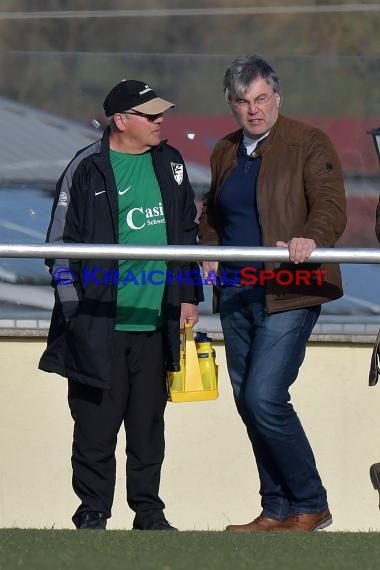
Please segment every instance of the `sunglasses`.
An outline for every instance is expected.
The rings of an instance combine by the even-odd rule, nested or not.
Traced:
[[[148,114],[137,111],[133,110],[135,111],[125,111],[121,114],[128,115],[133,115],[145,118],[146,119],[151,122],[153,122],[157,119],[163,116],[163,113],[152,114]]]

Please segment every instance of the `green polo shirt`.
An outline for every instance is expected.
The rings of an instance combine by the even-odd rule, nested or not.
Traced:
[[[144,245],[167,245],[166,223],[164,214],[160,189],[153,169],[151,152],[136,155],[110,150],[110,157],[118,193],[119,225],[119,243],[129,245],[135,244]],[[142,260],[119,260],[119,267],[117,302],[116,329],[124,331],[149,331],[157,329],[163,324],[162,304],[166,275],[166,261]]]

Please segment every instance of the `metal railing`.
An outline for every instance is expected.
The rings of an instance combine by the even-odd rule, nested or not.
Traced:
[[[138,246],[87,244],[0,244],[0,258],[41,258],[74,259],[135,259],[197,261],[270,261],[285,262],[290,260],[287,248],[269,247],[261,247],[253,248],[247,247],[203,246]],[[361,264],[380,263],[380,249],[370,248],[317,248],[305,262],[312,263],[331,262]]]

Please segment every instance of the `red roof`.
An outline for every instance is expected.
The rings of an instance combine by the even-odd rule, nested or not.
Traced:
[[[334,118],[319,116],[302,116],[301,120],[321,128],[331,139],[341,160],[343,169],[346,173],[361,175],[374,175],[379,173],[379,165],[374,145],[371,136],[366,133],[370,129],[379,126],[380,118],[366,118],[344,117]],[[205,116],[199,115],[178,115],[173,112],[166,116],[162,128],[164,136],[169,139],[169,143],[178,148],[186,160],[208,167],[211,150],[219,138],[232,131],[237,129],[237,125],[232,116],[226,115]]]

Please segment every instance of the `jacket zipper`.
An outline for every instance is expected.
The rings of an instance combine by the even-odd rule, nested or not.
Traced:
[[[258,215],[259,226],[260,226],[262,238],[264,238],[264,235],[263,227],[260,208],[259,194],[259,190],[260,186],[259,187],[260,172],[262,165],[262,154],[261,157],[261,163],[258,176],[257,178],[256,193],[256,203]],[[264,310],[266,315],[268,315],[267,296],[265,293],[265,308]],[[264,239],[262,240],[265,241]]]

